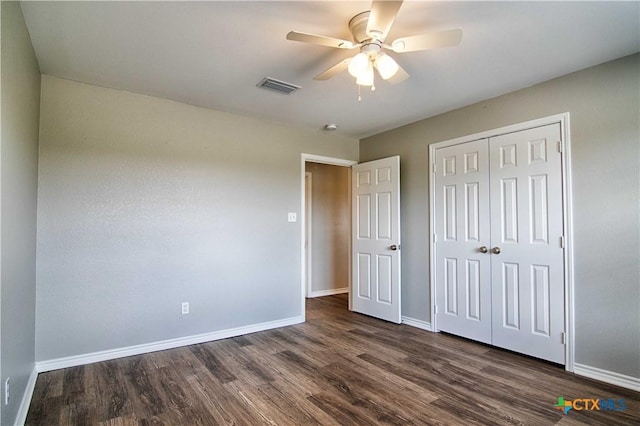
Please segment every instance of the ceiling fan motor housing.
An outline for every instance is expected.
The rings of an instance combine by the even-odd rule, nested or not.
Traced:
[[[353,38],[356,43],[362,43],[373,39],[366,31],[368,22],[369,21],[370,11],[366,11],[358,14],[353,17],[349,22],[349,28]]]
[[[365,11],[354,16],[349,22],[349,28],[352,34],[354,41],[362,44],[360,51],[366,54],[371,58],[375,58],[381,50],[382,46],[382,41],[378,39],[374,38],[367,34],[366,30],[370,15],[370,11]]]
[[[375,57],[380,52],[381,48],[381,44],[380,44],[376,41],[373,40],[369,43],[364,44],[361,48],[361,52],[365,53],[366,54],[370,57]]]

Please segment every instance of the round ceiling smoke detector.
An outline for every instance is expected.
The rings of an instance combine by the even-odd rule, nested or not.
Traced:
[[[324,126],[324,130],[329,131],[333,131],[337,129],[339,125],[331,123],[333,124],[327,124]]]

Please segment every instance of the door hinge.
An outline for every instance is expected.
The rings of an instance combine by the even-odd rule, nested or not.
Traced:
[[[557,144],[558,151],[559,153],[563,153],[563,145],[562,141],[558,141]]]
[[[436,243],[437,241],[437,235],[435,232],[433,235],[432,241],[433,239],[433,243]]]
[[[561,344],[565,345],[566,343],[566,337],[565,332],[561,332]]]
[[[436,174],[437,170],[437,163],[433,163],[432,166],[433,174]]]
[[[434,311],[436,315],[438,313],[438,309],[437,305],[434,305]]]
[[[564,236],[560,236],[560,248],[565,248],[565,238]]]

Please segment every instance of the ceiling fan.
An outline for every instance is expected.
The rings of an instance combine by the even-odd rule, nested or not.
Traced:
[[[413,36],[399,38],[387,45],[386,39],[389,32],[403,1],[391,1],[373,0],[371,10],[356,14],[349,22],[349,28],[352,35],[353,41],[293,31],[289,32],[285,38],[290,40],[343,49],[360,49],[360,53],[351,58],[346,59],[333,66],[314,77],[315,80],[326,80],[346,69],[356,78],[356,84],[363,86],[371,86],[371,90],[375,90],[374,77],[375,68],[382,79],[394,84],[404,81],[409,75],[391,56],[384,52],[385,49],[398,53],[410,52],[458,45],[462,39],[462,29],[455,29]]]

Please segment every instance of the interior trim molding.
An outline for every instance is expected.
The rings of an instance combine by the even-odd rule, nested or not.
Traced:
[[[332,295],[348,293],[349,291],[349,287],[342,287],[344,288],[333,289],[319,290],[310,292],[308,297],[311,298],[328,296]]]
[[[34,365],[29,377],[17,414],[15,422],[15,425],[23,425],[25,424],[28,412],[33,395],[37,379],[38,374],[37,367]]]
[[[96,352],[36,362],[36,369],[38,373],[82,365],[136,355],[164,350],[228,338],[298,324],[304,322],[304,317],[299,316],[261,323],[213,332],[131,346]]]
[[[313,283],[312,264],[313,234],[312,230],[313,226],[313,217],[312,213],[313,207],[313,172],[306,172],[306,165],[305,168],[305,187],[304,200],[305,210],[303,215],[303,224],[306,243],[305,241],[306,255],[304,261],[306,276],[306,297],[313,297]]]
[[[414,327],[431,332],[433,332],[434,331],[432,327],[431,323],[430,323],[426,321],[420,320],[405,316],[401,316],[401,323],[410,326]]]
[[[629,376],[622,374],[574,362],[573,366],[574,368],[574,374],[586,377],[611,384],[636,391],[640,393],[640,378]]]

